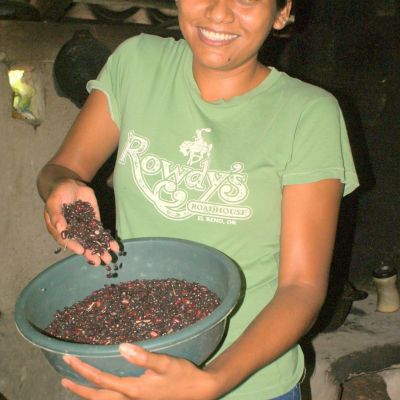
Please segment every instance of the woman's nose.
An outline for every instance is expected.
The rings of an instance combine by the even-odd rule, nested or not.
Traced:
[[[233,22],[234,16],[234,12],[231,4],[231,0],[210,0],[210,4],[207,8],[207,17],[216,23],[220,24]]]

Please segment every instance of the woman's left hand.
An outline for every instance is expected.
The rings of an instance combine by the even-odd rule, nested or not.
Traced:
[[[170,356],[152,353],[132,344],[122,344],[119,351],[128,361],[145,369],[143,375],[136,377],[119,377],[99,370],[87,364],[73,356],[64,356],[64,361],[75,371],[87,380],[94,384],[96,388],[87,387],[76,383],[68,379],[62,379],[62,385],[69,390],[84,399],[91,400],[131,400],[136,399],[145,400],[180,400],[203,400],[215,398],[216,388],[216,381],[211,374],[200,369],[187,360],[175,358]]]

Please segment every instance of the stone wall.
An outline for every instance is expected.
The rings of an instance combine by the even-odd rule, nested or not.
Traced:
[[[0,244],[0,252],[2,260],[0,287],[0,393],[8,400],[60,400],[76,398],[61,388],[59,376],[49,366],[40,350],[27,343],[19,334],[15,328],[13,312],[16,299],[21,290],[31,279],[48,266],[69,254],[65,252],[53,254],[57,246],[47,232],[43,220],[43,204],[36,190],[36,176],[40,169],[56,150],[78,112],[78,108],[68,100],[57,95],[54,87],[52,75],[53,62],[61,46],[72,37],[76,29],[88,28],[95,37],[104,42],[112,49],[125,38],[138,33],[137,29],[74,24],[68,25],[0,21],[0,54],[11,63],[24,64],[36,68],[44,88],[45,104],[44,118],[41,125],[35,129],[24,121],[12,118],[12,94],[7,75],[8,70],[4,63],[0,63],[0,133],[1,137],[0,156],[0,185],[1,189],[0,226],[1,237]]]

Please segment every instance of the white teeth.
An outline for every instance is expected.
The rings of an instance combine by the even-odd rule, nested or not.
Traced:
[[[226,41],[231,40],[237,37],[238,37],[238,35],[223,33],[219,33],[206,30],[202,28],[200,28],[201,33],[208,39],[210,40],[217,41]]]

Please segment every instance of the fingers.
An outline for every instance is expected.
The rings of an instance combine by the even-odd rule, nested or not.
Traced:
[[[113,391],[121,394],[120,397],[104,397],[106,399],[126,399],[125,395],[132,395],[134,389],[133,386],[134,377],[127,378],[123,378],[101,371],[94,367],[83,362],[77,357],[67,355],[63,357],[63,360],[75,371],[88,381],[107,391]],[[62,381],[63,385],[67,385],[70,391],[78,390],[86,395],[91,395],[94,393],[98,394],[99,392],[95,389],[88,388],[68,380]],[[96,399],[102,399],[103,397],[96,397]]]
[[[102,257],[100,257],[103,262],[107,265],[111,263],[112,259],[112,257],[109,252],[105,252],[100,256]]]
[[[89,264],[93,266],[99,266],[102,262],[106,265],[110,264],[113,260],[113,258],[109,251],[106,251],[100,255],[98,254],[93,254],[90,249],[86,249],[79,243],[75,240],[71,239],[63,239],[62,234],[64,228],[55,229],[51,222],[46,211],[44,216],[47,228],[49,232],[60,246],[71,251],[76,254],[84,256]],[[115,253],[119,252],[119,247],[117,241],[112,241],[109,245],[109,250]]]
[[[122,377],[111,375],[83,362],[76,357],[69,355],[64,356],[65,362],[77,373],[98,388],[90,388],[73,382],[67,379],[62,380],[63,386],[85,399],[94,400],[123,400],[146,399],[150,400],[161,399],[182,399],[195,398],[199,399],[210,398],[215,398],[214,385],[210,385],[205,373],[186,360],[149,352],[137,346],[129,344],[122,344],[119,351],[128,361],[144,368],[145,372],[139,376]]]
[[[65,228],[67,224],[63,216],[59,212],[59,217],[51,217],[52,214],[48,211],[48,208],[46,204],[44,211],[44,217],[47,229],[52,236],[59,242],[62,240],[60,235],[61,233]]]
[[[60,222],[55,225],[51,222],[50,217],[46,209],[45,210],[44,217],[46,225],[48,231],[53,237],[60,246],[71,251],[81,256],[84,252],[84,248],[76,241],[67,239],[63,239],[61,234],[64,229],[66,229],[62,226],[67,226],[64,219],[64,223]]]
[[[63,182],[57,186],[47,200],[45,208],[45,212],[44,216],[47,228],[49,232],[60,245],[76,254],[84,256],[90,265],[98,266],[102,263],[108,265],[112,260],[112,256],[107,250],[100,254],[93,254],[90,249],[85,249],[78,241],[64,238],[62,233],[67,227],[67,222],[62,213],[63,204],[69,204],[79,199],[83,201],[88,202],[92,205],[96,219],[100,220],[100,215],[98,206],[94,191],[89,187],[85,185],[81,185],[72,180]],[[120,250],[117,241],[112,241],[109,245],[109,250],[117,252]]]
[[[101,265],[101,260],[100,256],[96,254],[92,254],[92,251],[86,249],[83,254],[89,264],[95,267],[97,267]]]
[[[110,248],[114,253],[118,253],[120,251],[120,247],[117,241],[114,240],[110,242]]]
[[[94,399],[99,400],[129,400],[129,398],[119,393],[114,392],[107,390],[91,388],[78,384],[70,380],[66,379],[62,379],[61,383],[63,387],[69,390],[84,399],[90,400]]]
[[[99,266],[102,262],[105,266],[106,265],[110,264],[112,262],[116,262],[118,258],[115,253],[118,251],[118,246],[115,252],[112,249],[111,243],[110,243],[108,251],[104,251],[101,255],[97,254],[93,254],[91,250],[90,249],[86,249],[84,253],[85,258],[88,260],[89,264],[93,265],[94,266]],[[111,253],[114,253],[114,258],[113,256]]]
[[[158,354],[147,351],[140,347],[132,344],[124,343],[119,346],[119,350],[122,356],[128,361],[141,367],[145,369],[153,372],[159,374],[165,374],[170,368],[172,363],[176,362],[176,363],[180,362],[178,360],[170,356]]]

